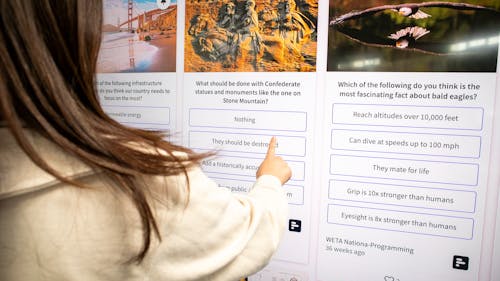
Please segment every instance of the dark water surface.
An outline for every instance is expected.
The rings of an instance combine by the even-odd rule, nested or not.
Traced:
[[[497,68],[498,49],[500,29],[500,13],[495,11],[475,10],[463,10],[440,7],[425,7],[421,9],[432,16],[425,19],[413,19],[402,16],[391,10],[386,10],[375,13],[369,13],[357,18],[348,19],[338,24],[329,27],[328,71],[377,71],[426,72],[430,71],[441,72],[495,72]],[[408,47],[403,49],[395,47],[395,40],[387,37],[409,27],[416,27],[424,29],[429,32],[412,43]]]

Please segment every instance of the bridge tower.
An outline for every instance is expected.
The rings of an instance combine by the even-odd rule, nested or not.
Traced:
[[[131,32],[133,31],[132,28],[133,10],[133,0],[128,0],[128,31]]]
[[[134,45],[134,40],[133,38],[129,38],[129,63],[131,68],[134,69],[135,69],[135,64]],[[133,32],[132,24],[133,14],[133,0],[128,0],[128,32]]]

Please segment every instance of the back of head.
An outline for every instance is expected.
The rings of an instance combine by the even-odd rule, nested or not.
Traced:
[[[11,102],[15,105],[16,110],[24,114],[19,116],[30,126],[36,128],[42,128],[44,121],[56,121],[51,123],[60,127],[64,127],[60,120],[50,120],[56,117],[65,119],[69,122],[83,116],[75,116],[83,111],[80,107],[97,115],[102,115],[94,89],[94,74],[100,43],[100,33],[102,21],[102,3],[98,0],[79,1],[75,0],[56,1],[44,0],[33,1],[11,0],[0,2],[0,10],[2,14],[0,28],[0,53],[1,64],[0,69],[2,82],[8,93],[13,93]]]

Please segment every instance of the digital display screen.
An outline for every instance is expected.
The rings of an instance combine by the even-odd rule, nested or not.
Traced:
[[[103,38],[98,67],[98,87],[101,103],[107,114],[122,123],[139,128],[169,130],[171,141],[201,152],[218,150],[217,157],[202,162],[202,170],[223,188],[239,193],[248,192],[255,179],[255,172],[266,152],[269,139],[275,135],[278,141],[276,153],[289,162],[293,175],[284,187],[289,201],[289,224],[279,248],[268,267],[247,279],[254,281],[420,281],[425,280],[500,281],[500,219],[498,215],[500,202],[500,114],[498,61],[500,21],[500,2],[495,0],[414,2],[385,0],[275,0],[191,1],[105,0]]]

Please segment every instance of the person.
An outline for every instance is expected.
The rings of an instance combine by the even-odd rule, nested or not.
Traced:
[[[276,138],[271,138],[266,156],[256,173],[257,180],[247,195],[236,195],[219,186],[205,175],[198,165],[212,153],[196,153],[189,149],[166,141],[164,133],[130,128],[115,122],[105,114],[100,106],[95,87],[95,72],[101,35],[103,2],[97,0],[10,0],[0,2],[0,144],[0,281],[24,280],[94,280],[236,280],[263,268],[276,250],[285,227],[288,208],[282,185],[290,179],[291,171],[286,162],[275,154]]]

